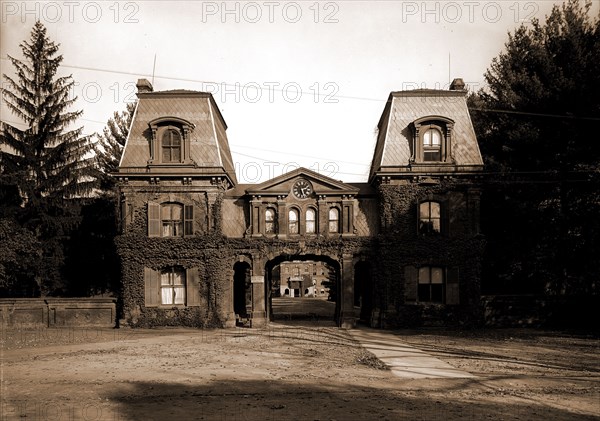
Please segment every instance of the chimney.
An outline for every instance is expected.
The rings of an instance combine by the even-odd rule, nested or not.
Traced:
[[[450,85],[449,89],[452,90],[456,91],[457,90],[465,90],[465,84],[462,78],[455,78]]]
[[[145,93],[149,93],[153,92],[153,88],[151,83],[146,79],[138,79],[136,86],[137,88],[137,92],[138,94]]]

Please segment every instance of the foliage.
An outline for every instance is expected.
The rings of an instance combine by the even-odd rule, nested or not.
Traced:
[[[2,121],[0,133],[0,189],[3,201],[0,207],[2,216],[10,216],[15,221],[14,234],[25,242],[28,255],[39,256],[25,281],[26,271],[21,271],[21,282],[37,282],[42,295],[59,294],[64,290],[64,247],[69,236],[77,227],[79,222],[79,199],[92,193],[97,184],[97,171],[94,165],[93,146],[88,136],[82,136],[82,128],[70,128],[81,115],[82,111],[68,111],[77,99],[71,95],[75,83],[70,76],[57,76],[62,57],[58,53],[59,45],[47,38],[45,26],[38,21],[33,27],[29,41],[23,41],[20,45],[25,61],[8,56],[15,69],[16,77],[3,76],[6,82],[1,92],[6,105],[26,126],[23,130]]]
[[[130,102],[126,104],[126,109],[121,112],[114,112],[113,117],[109,119],[103,133],[98,135],[98,140],[96,156],[98,166],[101,173],[101,183],[104,190],[113,188],[115,184],[114,180],[110,174],[117,171],[122,154],[136,107],[137,102]]]
[[[530,26],[523,25],[508,37],[504,52],[494,59],[484,76],[488,87],[469,97],[469,104],[487,168],[492,174],[484,194],[483,211],[484,227],[489,243],[485,277],[488,282],[487,292],[504,292],[597,293],[596,270],[588,263],[597,259],[600,227],[596,216],[600,209],[598,198],[600,150],[595,127],[600,121],[600,72],[596,71],[600,58],[600,19],[590,17],[590,4],[577,0],[569,0],[560,7],[556,5],[543,24],[535,19]],[[508,290],[489,288],[490,285],[506,285]]]
[[[37,292],[40,275],[40,267],[39,260],[41,256],[41,252],[40,245],[34,235],[28,230],[21,227],[16,220],[4,218],[0,220],[0,242],[2,245],[2,252],[0,255],[0,296],[23,295],[33,295]]]
[[[32,30],[30,42],[24,41],[20,46],[26,62],[8,56],[16,70],[17,80],[3,74],[8,86],[2,89],[2,95],[8,108],[28,126],[22,130],[4,122],[0,140],[11,149],[1,152],[2,176],[9,178],[11,182],[17,185],[26,206],[39,207],[45,202],[53,201],[89,194],[96,185],[95,177],[96,173],[90,153],[93,149],[89,137],[81,136],[83,128],[68,130],[69,126],[81,116],[81,111],[67,111],[73,104],[77,98],[69,98],[75,83],[70,76],[55,77],[63,57],[57,54],[59,46],[47,38],[45,27],[38,21]]]

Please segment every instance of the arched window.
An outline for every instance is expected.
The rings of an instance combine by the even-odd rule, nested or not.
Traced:
[[[441,148],[442,134],[438,129],[434,128],[429,128],[424,132],[423,137],[423,160],[425,161],[432,162],[441,161]]]
[[[440,203],[431,201],[428,201],[420,203],[419,208],[419,233],[431,233],[435,232],[437,233],[441,232],[441,210]]]
[[[163,133],[162,138],[162,162],[167,163],[177,162],[181,162],[181,150],[182,142],[181,135],[177,129],[169,128]]]
[[[161,304],[166,305],[172,304],[173,305],[181,305],[185,304],[185,282],[186,274],[184,270],[177,268],[170,268],[161,272],[160,281],[161,279]]]
[[[339,231],[339,210],[336,208],[330,208],[329,213],[329,232],[332,233],[338,233]]]
[[[166,203],[161,206],[161,213],[162,235],[164,237],[183,236],[183,207],[181,204],[171,203]]]
[[[314,234],[316,231],[316,211],[312,208],[308,208],[306,212],[305,218],[306,220],[306,233],[309,234]]]
[[[275,234],[276,230],[276,211],[272,208],[267,208],[265,212],[265,234]]]
[[[298,234],[299,232],[299,213],[297,209],[293,208],[289,210],[288,217],[288,234]]]

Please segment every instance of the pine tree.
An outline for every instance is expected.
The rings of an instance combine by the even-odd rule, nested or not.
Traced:
[[[24,61],[8,56],[15,69],[15,79],[3,74],[6,87],[1,90],[2,97],[10,111],[24,123],[24,130],[2,121],[0,133],[0,188],[3,196],[11,200],[1,204],[2,210],[1,214],[19,223],[23,228],[28,229],[37,240],[39,251],[36,262],[39,270],[33,271],[41,276],[34,279],[42,295],[59,294],[64,286],[63,274],[65,258],[65,247],[71,234],[79,224],[80,199],[92,193],[97,183],[97,170],[94,164],[93,145],[89,136],[82,136],[82,128],[69,129],[81,115],[83,111],[69,111],[77,99],[71,96],[74,83],[71,76],[56,76],[63,56],[58,55],[59,45],[47,38],[45,26],[38,21],[33,27],[29,41],[24,41],[20,44]]]
[[[16,80],[3,74],[8,87],[2,89],[2,95],[8,108],[25,123],[26,128],[22,130],[4,122],[0,136],[1,142],[9,147],[0,152],[0,165],[5,183],[17,185],[25,207],[41,210],[46,204],[59,202],[63,199],[83,196],[89,194],[97,184],[96,178],[97,172],[94,166],[93,146],[89,136],[82,136],[82,127],[69,130],[69,126],[82,115],[82,111],[68,111],[77,98],[70,98],[74,84],[71,76],[57,77],[58,68],[63,58],[58,53],[59,45],[51,41],[46,35],[46,28],[38,20],[32,29],[30,42],[24,41],[20,44],[25,61],[8,56],[16,70]]]
[[[118,170],[119,163],[129,131],[133,116],[136,106],[136,102],[130,102],[126,104],[126,109],[121,112],[115,112],[112,118],[108,120],[107,125],[104,129],[102,134],[97,135],[98,139],[96,156],[100,172],[102,173],[101,180],[103,190],[110,189],[114,186],[114,180],[110,174]]]

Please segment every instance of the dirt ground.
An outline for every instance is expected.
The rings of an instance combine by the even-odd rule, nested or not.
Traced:
[[[331,420],[548,420],[600,419],[600,358],[598,338],[535,330],[479,330],[475,331],[429,330],[395,332],[407,343],[477,376],[469,379],[405,380],[395,376],[345,332],[324,321],[273,322],[266,330],[241,328],[224,330],[170,329],[137,330],[115,329],[78,329],[2,330],[0,364],[1,420]]]

